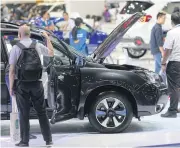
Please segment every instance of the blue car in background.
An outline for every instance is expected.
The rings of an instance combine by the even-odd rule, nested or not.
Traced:
[[[106,39],[108,35],[105,33],[101,31],[93,29],[91,26],[86,23],[84,23],[85,30],[86,29],[89,33],[89,39],[88,50],[88,54],[92,54],[93,52],[97,47],[98,46]],[[62,18],[50,18],[50,20],[54,23],[55,27],[55,31],[52,32],[60,39],[63,40],[63,32],[59,30],[59,28],[64,21],[64,19]],[[36,25],[37,26],[41,27],[40,24],[40,20],[41,22],[40,18],[38,18],[33,21],[31,19],[32,24]]]

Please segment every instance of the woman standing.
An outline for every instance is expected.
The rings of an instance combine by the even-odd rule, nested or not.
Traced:
[[[70,45],[76,49],[77,50],[83,53],[83,54],[88,55],[87,45],[88,39],[88,32],[86,30],[82,29],[83,25],[83,20],[80,18],[76,18],[75,21],[75,26],[70,34]]]

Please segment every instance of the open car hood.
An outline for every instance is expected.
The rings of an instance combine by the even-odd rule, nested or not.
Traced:
[[[145,15],[146,14],[140,13],[136,13],[129,18],[124,21],[115,28],[104,41],[103,43],[99,45],[97,49],[95,50],[93,54],[93,58],[95,61],[99,61],[99,59],[102,63],[106,57],[112,52],[119,43],[127,31],[138,21],[141,17]]]

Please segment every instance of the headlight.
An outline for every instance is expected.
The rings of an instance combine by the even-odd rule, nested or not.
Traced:
[[[156,83],[156,79],[160,78],[158,77],[160,76],[157,77],[156,75],[158,74],[152,73],[147,73],[147,76],[150,82],[155,83]]]
[[[148,71],[141,70],[139,71],[135,71],[136,75],[137,74],[144,79],[152,83],[156,83],[160,81],[160,79],[159,75],[153,72],[146,70]]]

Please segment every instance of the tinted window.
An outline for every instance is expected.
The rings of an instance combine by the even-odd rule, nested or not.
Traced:
[[[54,51],[54,58],[57,63],[61,63],[63,65],[70,65],[70,61],[69,57],[68,57],[63,53],[61,52],[60,48],[64,48],[61,46],[58,45],[60,44],[53,43]]]
[[[16,45],[19,40],[18,36],[16,35],[5,35],[3,36],[7,50],[8,55],[12,49],[13,46]],[[33,39],[35,41],[40,43],[44,43],[43,42],[39,40]]]
[[[133,14],[137,12],[141,12],[146,10],[152,6],[153,4],[148,2],[144,2],[134,1],[131,1],[127,2],[127,3],[120,13],[121,14]]]
[[[164,11],[169,14],[173,14],[171,13],[173,12],[175,7],[179,7],[180,9],[180,2],[170,2],[172,3],[168,3],[167,6],[164,7],[163,11]]]

